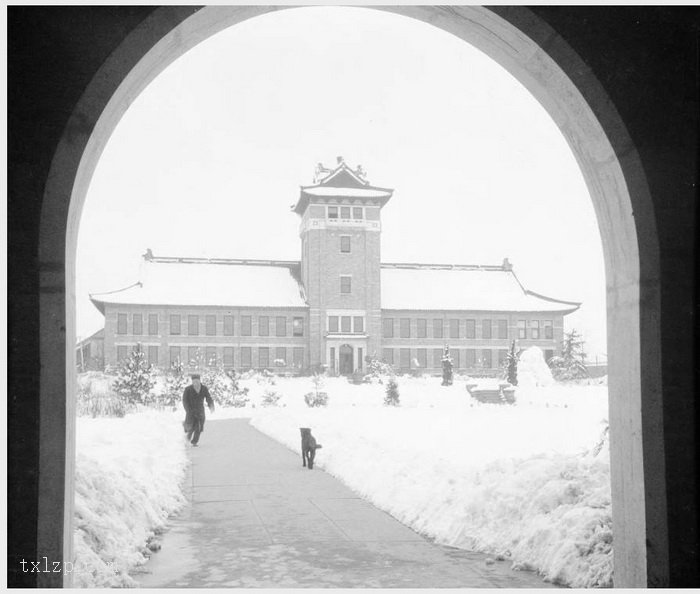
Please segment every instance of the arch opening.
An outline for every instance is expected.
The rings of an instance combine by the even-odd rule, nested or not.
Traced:
[[[549,27],[524,9],[501,15],[483,8],[391,7],[382,8],[429,23],[469,42],[503,66],[537,98],[558,125],[576,156],[592,197],[601,232],[607,278],[611,445],[615,547],[616,586],[641,586],[668,581],[665,538],[663,481],[644,481],[646,474],[664,475],[661,418],[649,412],[660,405],[658,334],[658,245],[648,240],[641,255],[637,236],[656,237],[649,193],[635,148],[597,80]],[[39,539],[48,551],[61,547],[68,557],[71,553],[72,485],[74,451],[75,323],[75,263],[78,223],[90,179],[108,138],[131,101],[170,62],[207,37],[234,24],[275,9],[267,7],[213,7],[195,11],[171,7],[156,10],[143,25],[132,32],[87,89],[67,127],[53,161],[42,212],[40,254],[42,287],[60,286],[65,265],[65,293],[43,293],[40,307],[42,372],[41,387],[42,426],[41,479],[48,486],[63,481],[65,501],[57,517],[57,502],[40,497]],[[54,415],[57,405],[49,378],[65,377],[68,397],[61,415]],[[57,525],[49,518],[64,517],[62,543],[56,542]],[[56,434],[65,435],[65,448],[54,448]],[[651,539],[655,557],[647,557],[647,539]],[[59,340],[61,324],[66,328],[65,341]],[[61,466],[66,474],[46,471]],[[651,306],[640,312],[640,303]],[[585,99],[579,88],[588,90]]]

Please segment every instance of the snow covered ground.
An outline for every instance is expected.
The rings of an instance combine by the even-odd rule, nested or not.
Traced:
[[[73,577],[75,587],[120,587],[137,585],[129,575],[130,570],[147,560],[149,540],[165,527],[166,518],[186,502],[179,487],[184,477],[187,460],[180,415],[148,411],[117,418],[99,418],[79,417],[77,425],[74,530],[74,547],[75,559]]]
[[[322,448],[317,454],[317,466],[336,476],[367,499],[421,533],[443,543],[511,560],[514,567],[534,569],[557,584],[579,587],[612,586],[612,536],[608,442],[600,444],[607,417],[607,385],[555,385],[536,364],[521,373],[523,387],[517,388],[515,405],[480,404],[468,395],[465,378],[457,378],[451,387],[441,387],[439,378],[398,378],[401,406],[383,407],[384,386],[379,384],[353,385],[343,378],[325,378],[323,390],[329,394],[328,407],[308,408],[303,395],[313,389],[311,378],[264,378],[255,375],[239,383],[250,390],[248,407],[219,409],[208,418],[250,417],[253,426],[298,452],[300,427],[311,427]],[[100,556],[127,567],[140,563],[148,536],[182,501],[177,485],[184,472],[185,460],[179,413],[144,413],[120,419],[80,419],[80,427],[76,512],[84,522],[75,533],[78,555],[101,567],[88,551],[95,532],[103,551]],[[263,398],[273,390],[281,395],[277,406],[263,406]],[[119,486],[102,499],[100,488],[109,482]]]

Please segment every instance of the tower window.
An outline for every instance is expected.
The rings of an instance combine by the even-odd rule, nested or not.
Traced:
[[[304,317],[293,317],[293,336],[303,336],[304,332]]]
[[[341,207],[340,212],[341,219],[350,219],[351,208],[349,207]]]
[[[361,207],[353,207],[353,219],[360,220],[364,219],[363,218],[363,208]]]
[[[340,294],[351,294],[351,276],[340,276]]]
[[[349,236],[341,236],[340,239],[340,249],[341,253],[350,253],[351,251],[351,237]]]
[[[352,316],[341,316],[341,332],[344,333],[350,333],[351,331]]]
[[[334,206],[328,206],[328,219],[338,219],[338,207]]]

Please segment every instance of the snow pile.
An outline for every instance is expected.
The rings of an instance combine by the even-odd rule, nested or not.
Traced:
[[[123,587],[137,585],[128,573],[134,567],[146,561],[148,554],[147,545],[150,538],[164,527],[166,518],[186,502],[180,489],[187,462],[180,415],[149,411],[118,418],[77,418],[77,450],[75,480],[74,537],[75,559],[73,577],[75,587]]]
[[[324,448],[317,457],[317,465],[345,482],[354,490],[407,525],[441,543],[484,552],[513,561],[513,567],[535,569],[551,582],[576,587],[610,586],[612,582],[612,544],[608,449],[600,446],[602,422],[607,416],[607,390],[605,386],[557,386],[519,390],[517,404],[510,406],[482,404],[470,398],[463,383],[442,388],[439,378],[399,378],[401,407],[383,407],[383,385],[352,386],[343,379],[326,379],[329,407],[309,408],[303,403],[303,394],[311,389],[310,379],[277,379],[275,388],[284,394],[280,407],[231,411],[234,416],[253,416],[251,424],[297,452],[299,427],[309,426]],[[228,409],[216,412],[227,417]]]
[[[544,358],[542,350],[539,347],[533,346],[521,353],[519,358],[517,371],[518,385],[522,387],[546,387],[554,385],[555,381],[553,378],[551,371]]]

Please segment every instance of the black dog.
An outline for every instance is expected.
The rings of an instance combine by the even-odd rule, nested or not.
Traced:
[[[315,438],[311,434],[311,428],[300,428],[301,436],[301,446],[303,467],[307,467],[307,461],[309,470],[313,469],[313,461],[314,463],[316,449],[322,448],[322,446],[316,442]]]

